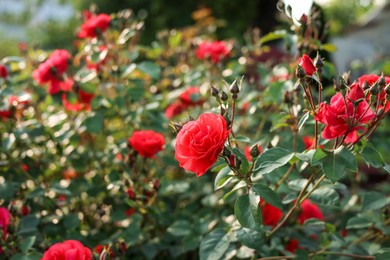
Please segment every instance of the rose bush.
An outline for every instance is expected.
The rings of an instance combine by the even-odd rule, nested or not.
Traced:
[[[214,19],[208,11],[193,27],[161,32],[152,44],[139,44],[145,22],[129,9],[108,15],[85,12],[72,49],[44,51],[25,46],[20,57],[6,57],[0,61],[8,73],[0,79],[0,227],[3,234],[0,238],[0,259],[83,258],[108,259],[389,259],[388,179],[389,161],[384,155],[390,148],[388,142],[389,72],[386,61],[377,64],[364,75],[347,74],[337,75],[332,64],[320,56],[324,51],[333,49],[332,45],[320,42],[321,22],[317,13],[304,17],[299,25],[290,21],[290,29],[264,35],[248,32],[246,43],[225,39],[216,41]],[[276,50],[270,43],[277,39],[284,43]]]

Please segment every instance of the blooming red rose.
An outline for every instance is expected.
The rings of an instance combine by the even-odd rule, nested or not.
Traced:
[[[8,71],[5,65],[1,64],[0,65],[0,78],[6,78],[8,75]]]
[[[249,161],[251,162],[252,161],[252,157],[250,153],[251,153],[251,148],[250,146],[246,146],[244,151],[245,155],[248,160]],[[261,145],[257,145],[258,152],[259,156],[262,152],[262,148]]]
[[[57,243],[51,246],[44,254],[41,260],[63,260],[67,259],[78,260],[88,260],[92,259],[92,255],[91,250],[84,246],[83,244],[76,240],[65,240],[65,241],[61,243]]]
[[[106,31],[108,28],[110,24],[110,20],[111,20],[110,16],[106,14],[100,14],[96,16],[91,16],[81,25],[81,29],[78,34],[79,39],[80,38],[93,38]]]
[[[279,222],[283,216],[283,212],[278,208],[272,205],[267,203],[261,199],[259,203],[259,206],[261,210],[263,223],[265,225],[272,226],[276,226]]]
[[[3,232],[3,238],[5,238],[7,233],[7,228],[9,224],[10,226],[10,220],[11,216],[10,213],[7,208],[3,207],[0,207],[0,228],[2,228]]]
[[[49,94],[57,94],[60,90],[67,91],[73,86],[73,80],[69,79],[70,80],[64,80],[63,75],[66,71],[68,67],[68,62],[71,57],[68,51],[64,50],[54,50],[50,55],[46,61],[40,64],[38,68],[33,72],[33,78],[40,84],[44,84],[49,82],[49,86],[47,90]]]
[[[291,239],[285,247],[286,250],[292,253],[295,253],[296,250],[299,249],[299,241],[296,239]]]
[[[219,154],[222,150],[225,142],[230,132],[227,128],[227,124],[225,120],[222,116],[211,113],[206,113],[199,116],[198,120],[190,121],[184,125],[178,134],[176,139],[175,152],[175,157],[181,167],[185,169],[196,173],[197,176],[204,175],[209,168],[216,162]]]
[[[355,143],[358,139],[357,131],[367,129],[364,125],[372,120],[375,116],[367,101],[365,100],[361,101],[355,108],[353,102],[364,97],[363,89],[357,84],[353,84],[345,97],[339,92],[331,98],[330,104],[321,103],[320,108],[315,117],[316,120],[326,125],[322,133],[322,137],[325,139],[333,139],[338,137],[345,136],[344,142],[349,143]]]
[[[300,59],[299,57],[298,63],[305,71],[307,76],[312,76],[316,70],[315,65],[314,67],[313,61],[308,55],[304,54]]]
[[[223,59],[228,57],[230,53],[230,49],[224,41],[214,41],[212,42],[203,42],[200,44],[195,52],[196,57],[201,60],[205,59],[210,58],[213,63],[218,63]]]
[[[302,211],[298,217],[298,221],[301,225],[302,224],[308,219],[313,218],[317,219],[322,220],[324,219],[323,214],[319,207],[308,199],[307,199],[302,202],[301,206],[300,206]]]
[[[162,150],[165,143],[163,135],[152,130],[141,130],[139,131],[135,131],[128,141],[132,148],[136,151],[142,156],[148,158],[154,158],[157,153]]]

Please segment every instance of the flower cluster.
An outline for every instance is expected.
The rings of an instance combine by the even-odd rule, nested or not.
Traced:
[[[214,63],[218,63],[222,60],[230,56],[230,48],[225,41],[217,41],[209,42],[205,41],[200,44],[199,45],[195,52],[196,57],[201,60],[208,59],[209,59]]]

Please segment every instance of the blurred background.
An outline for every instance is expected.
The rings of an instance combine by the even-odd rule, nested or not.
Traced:
[[[114,0],[0,0],[0,58],[7,56],[19,54],[19,49],[27,46],[49,50],[57,48],[72,49],[73,41],[78,27],[81,23],[83,10],[90,10],[99,13],[109,13],[129,8],[134,10],[137,15],[147,20],[142,40],[144,44],[149,44],[155,39],[158,32],[172,28],[180,28],[194,24],[197,15],[201,15],[197,10],[206,7],[212,11],[212,21],[216,26],[216,34],[219,39],[225,39],[232,38],[239,42],[245,41],[244,34],[255,28],[259,28],[262,35],[287,25],[279,18],[281,12],[277,11],[277,0],[269,0],[265,1],[251,0],[241,1],[239,7],[235,1],[225,0]],[[342,72],[354,66],[358,67],[361,62],[368,62],[390,55],[390,27],[386,27],[390,19],[390,9],[389,0],[317,0],[313,2],[320,7],[328,24],[327,30],[328,34],[327,40],[336,45],[337,51],[333,53],[332,58],[336,64],[337,70]]]

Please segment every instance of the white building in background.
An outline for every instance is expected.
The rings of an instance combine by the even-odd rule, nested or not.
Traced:
[[[46,22],[51,20],[60,21],[65,21],[71,17],[75,15],[75,11],[72,5],[68,3],[61,4],[59,0],[45,0],[41,1],[37,0],[0,0],[0,36],[4,35],[5,36],[11,38],[15,38],[23,40],[27,37],[26,33],[29,27],[33,27],[37,26],[41,23]],[[5,21],[1,18],[5,14],[15,15],[19,15],[26,10],[31,13],[31,20],[26,24],[15,24],[9,23]],[[38,2],[42,2],[42,4],[38,6]]]

